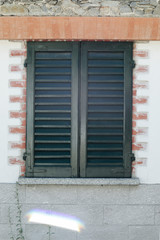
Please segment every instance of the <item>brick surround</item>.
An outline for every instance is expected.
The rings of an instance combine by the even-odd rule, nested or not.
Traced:
[[[19,155],[13,157],[11,156],[7,157],[9,158],[9,163],[12,164],[16,164],[20,165],[20,175],[24,177],[25,171],[25,163],[23,160],[23,153],[25,150],[26,144],[25,146],[26,132],[26,70],[23,65],[26,57],[26,44],[23,40],[21,43],[21,49],[11,49],[10,52],[10,57],[13,58],[19,58],[20,60],[20,64],[16,65],[11,65],[8,69],[12,72],[19,72],[21,76],[21,78],[19,79],[15,79],[9,80],[9,87],[12,89],[17,88],[15,89],[19,89],[20,95],[12,95],[12,92],[9,97],[9,101],[11,104],[14,103],[18,103],[20,104],[20,108],[19,110],[15,108],[15,109],[9,112],[9,117],[12,119],[19,119],[19,125],[13,126],[9,125],[9,134],[19,135],[19,141],[10,141],[9,144],[9,148],[13,150],[19,150]]]
[[[133,163],[133,171],[132,172],[133,176],[136,176],[136,170],[138,165],[144,166],[145,165],[147,161],[148,139],[148,117],[149,119],[148,112],[148,104],[149,98],[147,93],[149,86],[148,78],[149,70],[149,66],[148,62],[149,56],[149,52],[147,48],[147,42],[145,43],[135,43],[134,46],[134,50],[133,54],[135,62],[136,62],[136,66],[133,72],[133,121],[132,125],[133,129],[132,134],[132,145],[133,153],[134,151],[136,157],[136,161],[134,162]]]
[[[148,95],[146,95],[146,90],[148,89],[148,85],[147,77],[149,70],[148,62],[147,61],[149,58],[149,53],[147,49],[147,44],[135,43],[134,46],[134,51],[133,53],[136,66],[133,72],[133,125],[132,140],[133,142],[132,147],[136,157],[136,161],[133,164],[133,176],[136,176],[136,170],[138,165],[145,166],[147,159],[147,154],[148,140],[147,136],[148,132],[148,114],[147,110],[148,102]],[[9,81],[9,87],[12,89],[16,88],[20,90],[21,95],[10,95],[9,99],[10,103],[20,103],[20,109],[15,109],[9,112],[10,118],[15,119],[19,119],[19,125],[13,126],[15,125],[9,125],[9,134],[19,135],[19,141],[9,141],[9,148],[13,150],[19,150],[19,154],[13,157],[9,155],[9,164],[16,164],[20,165],[20,175],[24,177],[25,171],[25,163],[22,159],[23,153],[25,150],[26,119],[26,70],[23,65],[26,57],[26,42],[22,40],[21,45],[21,49],[10,49],[10,58],[20,58],[20,64],[16,65],[10,65],[10,72],[19,72],[21,75],[21,79],[13,79]],[[140,110],[143,105],[145,111]],[[142,49],[140,48],[142,44]]]

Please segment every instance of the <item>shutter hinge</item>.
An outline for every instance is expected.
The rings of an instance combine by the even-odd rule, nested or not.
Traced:
[[[132,60],[131,63],[132,68],[135,68],[136,66],[136,64],[134,60]]]
[[[24,67],[27,68],[28,62],[27,61],[27,57],[24,62]]]
[[[27,157],[27,152],[24,152],[23,155],[23,160],[26,161]]]
[[[129,154],[129,158],[130,157],[132,162],[135,161],[135,157],[134,153],[130,153],[132,154]]]

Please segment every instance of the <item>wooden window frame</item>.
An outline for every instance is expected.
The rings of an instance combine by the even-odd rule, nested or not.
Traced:
[[[126,42],[81,42],[81,49],[80,46],[80,42],[28,42],[27,49],[27,123],[26,150],[27,154],[26,169],[26,176],[29,177],[110,177],[108,178],[117,177],[131,177],[131,170],[132,138],[132,60],[133,44]],[[104,168],[100,167],[94,168],[87,167],[86,162],[86,140],[87,136],[86,134],[87,112],[86,108],[87,96],[87,61],[86,55],[88,50],[92,50],[94,49],[103,51],[104,50],[116,49],[124,51],[124,124],[124,156],[123,154],[124,163],[122,168]],[[61,51],[62,48],[71,50],[73,54],[72,59],[72,78],[75,78],[72,82],[72,103],[71,101],[72,109],[71,120],[72,124],[71,143],[71,166],[63,168],[64,167],[35,167],[34,164],[34,75],[35,67],[34,63],[35,55],[35,51],[57,50]],[[81,97],[79,96],[78,89],[81,85]],[[80,128],[78,127],[80,118]],[[79,102],[81,101],[80,109],[79,106]],[[81,65],[80,69],[77,67]],[[83,91],[83,98],[82,96]]]

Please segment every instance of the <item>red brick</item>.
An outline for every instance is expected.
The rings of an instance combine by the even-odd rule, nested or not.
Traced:
[[[24,70],[22,76],[22,80],[25,80],[25,82],[27,78],[26,77],[26,70]]]
[[[138,97],[140,98],[133,97],[133,104],[146,104],[148,102],[148,98],[144,97]]]
[[[10,96],[10,102],[16,102],[25,103],[26,101],[26,97],[25,96],[19,97],[21,96]]]
[[[22,126],[26,126],[26,119],[23,119],[21,125]]]
[[[22,111],[26,111],[26,102],[25,104],[21,104],[21,109]]]
[[[136,75],[134,74],[133,75],[133,83],[136,79]],[[136,70],[133,70],[133,74],[135,72],[134,71]]]
[[[25,173],[25,166],[21,166],[21,174],[23,174]],[[21,176],[22,176],[23,175],[21,175]]]
[[[134,50],[133,53],[134,53],[134,57],[145,58],[149,57],[148,56],[148,51],[143,50],[139,51],[141,50]]]
[[[133,151],[140,150],[144,149],[143,145],[141,144],[132,144],[132,149]]]
[[[24,135],[26,134],[22,135],[21,141],[24,142],[26,141],[26,135]]]
[[[134,89],[132,93],[134,97],[135,96],[137,95],[137,90]]]
[[[11,148],[16,149],[25,149],[26,146],[24,142],[22,143],[11,143]]]
[[[26,50],[11,50],[10,55],[11,56],[17,56],[15,57],[20,56],[26,56]]]
[[[132,136],[132,143],[135,143],[136,141],[136,137],[134,136]]]
[[[132,129],[132,136],[140,135],[145,134],[147,134],[147,132],[146,128],[141,128],[137,129]]]
[[[137,66],[135,70],[136,72],[145,73],[143,72],[148,72],[148,66]]]
[[[23,70],[21,68],[21,66],[17,65],[14,65],[10,66],[10,68],[11,72],[15,72]]]
[[[25,127],[12,127],[8,130],[10,130],[10,133],[17,134],[25,134],[26,132],[26,131]]]
[[[10,112],[10,118],[25,118],[26,116],[26,112],[12,112],[14,111]]]
[[[10,86],[13,87],[25,88],[26,86],[26,82],[24,81],[10,81]]]
[[[148,86],[147,83],[142,84],[138,83],[137,84],[133,84],[133,88],[136,89],[141,88],[145,89],[149,87]]]
[[[132,166],[145,164],[144,163],[143,161],[135,161],[132,163]]]
[[[138,114],[133,114],[133,120],[147,120],[148,118],[148,114],[146,113],[136,113]]]
[[[132,106],[132,111],[135,112],[137,111],[137,109],[135,105]]]
[[[9,158],[9,163],[11,164],[24,165],[25,162],[19,158]]]
[[[132,127],[136,127],[136,121],[132,121]]]

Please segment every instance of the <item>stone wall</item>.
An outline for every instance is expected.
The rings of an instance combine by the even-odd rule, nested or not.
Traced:
[[[80,233],[56,227],[52,227],[51,231],[55,234],[50,238],[56,240],[111,240],[159,240],[160,220],[160,185],[119,186],[85,186],[79,185],[75,186],[67,185],[24,185],[18,186],[19,200],[22,207],[22,222],[25,238],[25,240],[45,240],[49,239],[47,235],[48,227],[44,225],[38,224],[28,223],[26,215],[32,209],[37,209],[49,210],[64,214],[68,214],[76,217],[82,221],[85,227]],[[0,240],[7,240],[11,239],[9,234],[10,232],[10,225],[11,223],[13,233],[17,228],[17,209],[16,184],[0,184]],[[10,217],[8,217],[8,211],[10,207]]]
[[[0,15],[3,16],[29,16],[72,16],[129,16],[134,17],[132,16],[141,17],[160,17],[160,1],[158,0],[99,0],[37,0],[39,1],[31,0],[0,0]]]

